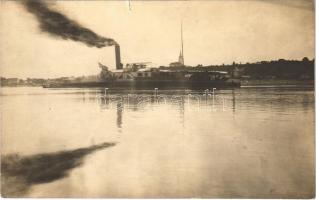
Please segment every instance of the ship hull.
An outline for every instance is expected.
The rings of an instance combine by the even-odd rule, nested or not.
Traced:
[[[240,87],[240,81],[236,80],[216,81],[182,81],[176,80],[178,81],[172,80],[142,80],[132,81],[129,80],[125,81],[115,81],[93,82],[79,82],[59,83],[44,85],[43,88],[91,88],[96,87],[122,89],[152,89],[156,88],[161,89],[198,89],[221,88],[231,88]]]

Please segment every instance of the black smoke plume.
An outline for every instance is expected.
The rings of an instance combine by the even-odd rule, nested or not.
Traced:
[[[107,46],[115,45],[117,43],[113,39],[100,36],[89,29],[82,26],[76,22],[70,19],[66,16],[57,11],[53,10],[45,1],[39,0],[26,0],[22,2],[26,9],[36,17],[40,24],[40,28],[43,32],[47,32],[53,36],[60,37],[63,39],[67,40],[69,39],[75,41],[82,42],[89,46],[94,47],[101,48]]]

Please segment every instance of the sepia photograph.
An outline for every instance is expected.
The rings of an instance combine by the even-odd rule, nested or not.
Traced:
[[[315,70],[315,5],[314,0],[141,0],[0,0],[0,112],[1,156],[1,198],[183,198],[252,199],[315,199]]]

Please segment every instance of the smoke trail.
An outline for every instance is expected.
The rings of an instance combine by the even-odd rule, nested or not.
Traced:
[[[50,34],[54,36],[60,37],[66,40],[70,39],[70,40],[82,42],[89,46],[100,48],[107,46],[115,45],[117,43],[113,39],[100,36],[89,29],[81,26],[76,22],[70,19],[64,15],[58,12],[53,10],[48,6],[46,2],[38,0],[27,0],[22,2],[26,8],[30,13],[34,14],[38,21],[39,21],[41,30]]]

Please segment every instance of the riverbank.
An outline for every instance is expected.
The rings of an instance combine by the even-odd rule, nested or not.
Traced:
[[[241,82],[241,86],[272,86],[270,85],[279,86],[295,85],[300,86],[314,86],[314,80],[277,80],[267,79],[263,79],[259,80],[257,79],[255,80],[242,80]]]

